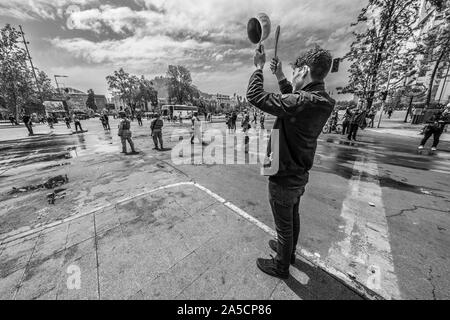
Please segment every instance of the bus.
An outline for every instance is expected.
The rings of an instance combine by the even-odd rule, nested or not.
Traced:
[[[175,118],[178,119],[181,112],[181,118],[183,119],[187,119],[191,118],[194,112],[198,112],[198,107],[194,106],[180,105],[163,105],[161,108],[162,116],[167,117],[171,115]]]

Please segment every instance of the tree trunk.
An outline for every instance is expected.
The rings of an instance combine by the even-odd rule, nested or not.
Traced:
[[[426,102],[426,108],[429,108],[431,100],[431,95],[433,87],[434,80],[440,63],[446,51],[446,47],[445,49],[444,47],[434,67],[430,80],[429,85]]]
[[[410,101],[407,111],[404,121],[406,124],[408,116],[411,111],[412,107],[412,103],[414,98],[413,95],[410,100]]]

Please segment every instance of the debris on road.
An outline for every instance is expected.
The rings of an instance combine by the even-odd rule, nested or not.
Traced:
[[[371,202],[369,202],[369,204],[371,207],[375,207],[375,204]]]
[[[420,188],[420,191],[424,194],[428,195],[432,195],[433,194],[429,191],[422,188]]]
[[[48,203],[51,204],[55,204],[55,200],[58,199],[63,199],[66,195],[65,190],[67,189],[58,189],[53,192],[54,193],[49,193],[47,196]]]
[[[60,175],[49,179],[46,183],[43,184],[45,188],[50,189],[60,186],[68,182],[69,181],[67,175],[64,176]]]
[[[18,188],[14,187],[12,189],[8,194],[11,195],[19,193],[22,193],[39,189],[52,189],[60,186],[69,182],[67,175],[58,175],[60,176],[53,177],[49,179],[44,183],[35,185],[31,185],[23,187]]]

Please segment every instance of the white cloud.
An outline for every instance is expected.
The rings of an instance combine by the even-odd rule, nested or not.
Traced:
[[[305,47],[317,43],[331,49],[339,55],[344,53],[349,43],[349,24],[355,20],[360,9],[366,4],[367,0],[301,0],[141,0],[128,1],[108,0],[8,0],[0,0],[0,15],[12,16],[21,20],[37,20],[44,21],[70,18],[70,29],[72,36],[68,37],[61,25],[60,36],[49,41],[55,48],[64,50],[89,64],[102,65],[111,68],[122,66],[136,72],[164,73],[168,64],[183,64],[192,70],[193,75],[207,77],[209,81],[197,80],[208,85],[217,85],[222,76],[226,86],[237,86],[227,74],[232,73],[234,77],[247,75],[242,69],[251,69],[254,46],[247,40],[246,25],[249,18],[260,12],[268,13],[272,21],[274,31],[276,25],[281,25],[280,56],[291,61],[298,52]],[[269,56],[273,51],[273,33],[266,43],[266,51]],[[67,8],[72,5],[78,5],[80,10],[67,14]],[[245,86],[247,79],[241,79]]]
[[[98,0],[24,0],[5,0],[5,3],[0,3],[0,16],[13,17],[22,20],[53,20],[62,15],[64,9],[71,5],[77,5],[83,7],[98,2]]]

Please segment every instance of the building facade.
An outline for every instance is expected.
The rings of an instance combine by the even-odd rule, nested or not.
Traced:
[[[86,106],[86,102],[88,98],[88,94],[82,91],[72,88],[64,88],[65,96],[67,100],[67,104],[70,112],[77,111],[87,112],[88,110]],[[108,102],[105,95],[101,95],[95,94],[94,97],[96,108],[95,112],[102,112],[106,107]]]

